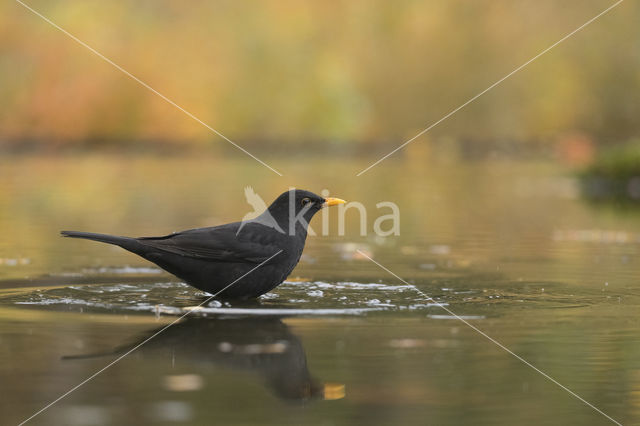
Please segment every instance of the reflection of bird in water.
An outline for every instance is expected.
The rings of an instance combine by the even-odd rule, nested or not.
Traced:
[[[143,357],[170,354],[178,361],[185,361],[191,364],[214,364],[232,369],[252,372],[262,377],[268,387],[280,398],[293,401],[304,401],[317,398],[330,399],[339,399],[344,397],[344,384],[321,383],[312,378],[307,366],[306,356],[301,342],[279,318],[257,318],[249,317],[217,319],[192,317],[186,319],[168,328],[135,351]],[[64,357],[66,359],[80,359],[124,353],[157,332],[155,328],[136,343],[119,347],[114,352]]]

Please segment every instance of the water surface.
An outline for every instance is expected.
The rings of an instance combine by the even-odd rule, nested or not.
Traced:
[[[454,317],[460,316],[624,425],[637,423],[640,413],[640,290],[637,280],[640,222],[636,210],[584,203],[568,173],[551,164],[493,162],[438,164],[419,159],[393,160],[357,179],[353,175],[368,164],[321,159],[273,164],[286,175],[281,178],[244,161],[223,162],[214,158],[82,156],[74,157],[3,158],[0,163],[0,371],[2,424],[17,424],[169,324],[179,321],[31,421],[35,424],[352,424],[559,424],[607,424],[607,419]],[[128,235],[161,235],[177,230],[238,220],[250,210],[242,195],[245,184],[269,200],[291,185],[361,202],[367,207],[367,236],[361,236],[356,211],[347,212],[346,236],[338,236],[338,217],[329,216],[329,234],[309,238],[302,261],[286,283],[254,302],[235,304],[213,302],[196,309],[206,296],[142,260],[115,247],[58,237],[60,229],[74,229]],[[381,201],[394,201],[401,210],[401,235],[381,238],[370,233]],[[361,250],[406,281],[400,281],[355,251]],[[322,217],[311,223],[320,234]]]

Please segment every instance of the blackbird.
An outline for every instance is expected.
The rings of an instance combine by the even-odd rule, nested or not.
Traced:
[[[308,223],[321,208],[346,202],[337,198],[324,198],[308,191],[293,189],[282,194],[259,216],[255,219],[212,227],[193,229],[158,237],[144,237],[136,238],[75,231],[62,231],[61,235],[67,237],[82,238],[117,245],[150,261],[196,288],[225,299],[248,299],[257,297],[271,290],[283,282],[298,263],[306,241]]]

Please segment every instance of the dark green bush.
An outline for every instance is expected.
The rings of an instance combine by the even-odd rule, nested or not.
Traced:
[[[580,172],[581,183],[584,195],[591,198],[622,198],[640,201],[640,139],[634,139],[627,143],[602,149],[593,163]]]

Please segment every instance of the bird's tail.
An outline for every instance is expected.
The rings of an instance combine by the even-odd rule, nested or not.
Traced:
[[[125,245],[129,245],[134,239],[127,237],[123,237],[104,234],[84,232],[74,231],[61,231],[61,235],[65,237],[78,238],[87,239],[121,246]]]

